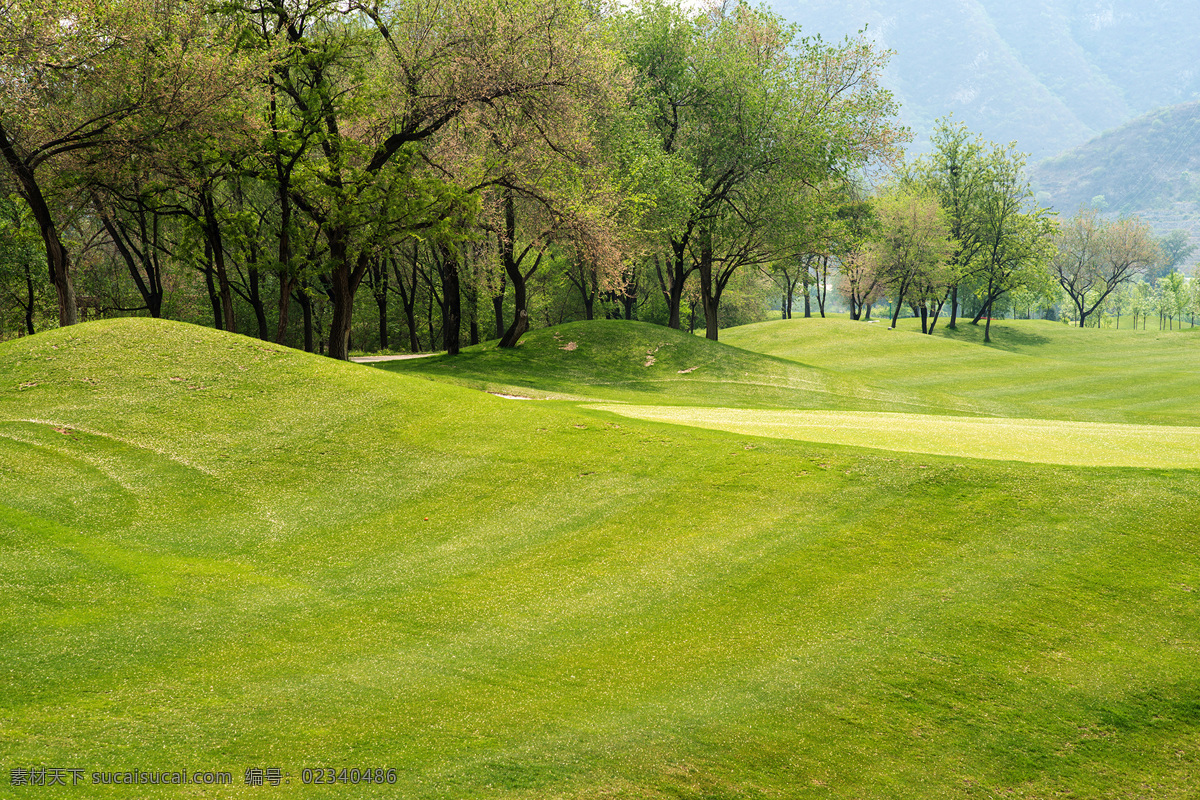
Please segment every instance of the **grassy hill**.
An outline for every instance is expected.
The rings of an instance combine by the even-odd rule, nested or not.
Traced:
[[[864,324],[842,319],[804,319],[743,326],[722,332],[723,342],[740,348],[796,361],[889,391],[932,396],[982,414],[1009,417],[1172,425],[1200,425],[1200,407],[1192,400],[1200,394],[1200,328],[1172,332],[1074,328],[1044,320],[992,322],[993,346],[982,345],[983,327],[963,323],[953,332],[940,325],[932,337],[920,334],[918,320],[901,320],[898,331],[887,330],[886,323]]]
[[[573,401],[517,402],[463,386],[318,358],[221,332],[150,319],[94,322],[0,345],[0,752],[7,767],[57,765],[93,770],[230,770],[238,785],[92,790],[119,797],[252,797],[589,798],[1193,796],[1200,787],[1200,617],[1196,613],[1200,505],[1196,469],[1071,468],[817,445],[626,419]],[[764,371],[730,390],[745,407],[783,407],[784,379],[823,376],[827,387],[878,388],[846,368],[804,367],[703,342],[661,338],[632,326],[597,333],[612,349],[555,385],[553,364],[532,366],[541,390],[650,403],[687,395],[689,375]],[[531,339],[514,354],[478,353],[455,381],[484,383],[493,358],[498,383],[514,386],[520,358],[587,355],[585,325],[554,346]],[[393,767],[393,786],[303,786],[303,768]],[[282,767],[291,782],[276,789],[240,786],[245,768]],[[633,378],[661,363],[663,381],[641,387]]]
[[[398,373],[422,376],[497,393],[544,399],[602,400],[625,402],[658,402],[674,405],[728,405],[769,408],[844,408],[898,411],[934,409],[953,412],[955,406],[941,406],[928,397],[878,388],[856,378],[848,378],[835,371],[718,343],[680,331],[646,323],[600,320],[570,323],[527,333],[516,348],[501,351],[493,342],[465,349],[459,356],[385,362],[376,366]]]

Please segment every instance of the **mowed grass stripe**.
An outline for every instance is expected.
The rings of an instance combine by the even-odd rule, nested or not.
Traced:
[[[1171,469],[1200,469],[1200,427],[1095,423],[1003,418],[984,418],[880,412],[776,410],[618,405],[591,405],[588,407],[638,419],[665,422],[736,433],[830,444],[852,445],[904,452],[1073,466],[1108,466]]]
[[[849,321],[843,318],[782,320],[742,326],[721,332],[721,342],[752,352],[793,361],[800,367],[834,374],[847,380],[868,384],[884,392],[926,399],[926,408],[842,406],[839,410],[951,413],[964,410],[986,416],[1161,425],[1200,425],[1200,407],[1192,400],[1200,390],[1200,329],[1164,332],[1123,329],[1081,329],[1043,320],[993,321],[991,344],[982,343],[983,328],[963,321],[955,331],[939,326],[933,337],[920,334],[919,320],[900,320],[898,331],[884,325]],[[828,404],[794,404],[792,408],[829,408]],[[728,402],[723,406],[749,406],[755,404]]]

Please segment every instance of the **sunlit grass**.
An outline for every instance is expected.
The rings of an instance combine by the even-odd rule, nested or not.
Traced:
[[[885,323],[852,322],[846,319],[797,319],[737,327],[721,333],[722,341],[740,348],[785,359],[903,395],[929,398],[930,405],[955,403],[983,415],[1034,418],[1200,426],[1200,405],[1192,401],[1200,392],[1200,329],[1170,332],[1072,328],[1053,321],[993,321],[991,346],[982,344],[983,328],[963,321],[954,332],[940,325],[932,336],[921,335],[918,320],[901,320],[898,330],[888,330]]]
[[[750,435],[979,459],[1009,460],[1062,465],[1200,469],[1200,428],[1002,418],[976,418],[878,412],[801,411],[596,404],[589,407],[633,418],[658,421]]]

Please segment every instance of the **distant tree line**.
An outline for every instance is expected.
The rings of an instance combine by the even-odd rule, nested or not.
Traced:
[[[902,167],[865,202],[857,214],[843,213],[842,235],[831,238],[841,294],[846,298],[851,319],[870,318],[872,306],[886,301],[893,328],[902,312],[920,318],[922,332],[931,334],[946,311],[948,328],[957,327],[959,308],[972,309],[972,324],[984,323],[984,341],[990,341],[990,321],[1007,312],[1032,316],[1034,306],[1051,315],[1084,326],[1110,318],[1118,325],[1123,311],[1146,324],[1147,315],[1156,310],[1162,327],[1172,328],[1175,320],[1192,319],[1200,310],[1198,284],[1175,271],[1194,249],[1182,231],[1156,241],[1148,225],[1134,217],[1106,219],[1096,207],[1085,207],[1068,220],[1060,220],[1038,203],[1025,174],[1025,156],[1010,146],[987,143],[961,125],[943,119],[934,130],[932,153]],[[776,266],[777,280],[788,288],[827,284],[825,276],[810,273],[794,278]],[[784,300],[784,316],[791,304]]]

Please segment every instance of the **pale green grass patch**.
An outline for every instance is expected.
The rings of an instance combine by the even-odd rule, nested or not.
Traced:
[[[882,412],[778,410],[624,405],[591,405],[590,407],[628,417],[750,435],[938,455],[1078,466],[1115,466],[1163,469],[1200,468],[1200,427],[1142,425],[1003,418],[983,418]]]

